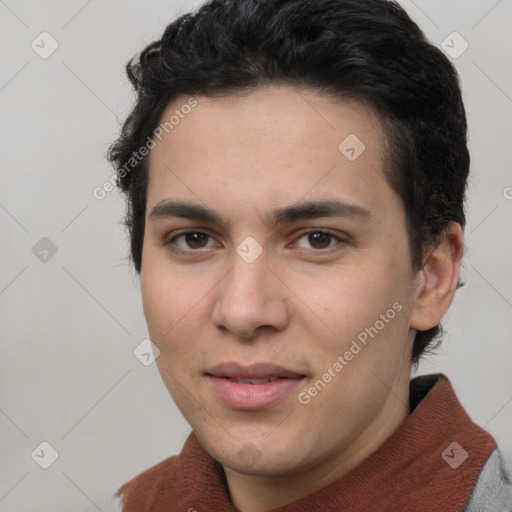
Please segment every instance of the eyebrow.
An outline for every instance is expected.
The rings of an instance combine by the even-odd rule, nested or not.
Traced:
[[[268,222],[273,227],[281,224],[324,217],[347,217],[370,221],[372,217],[370,211],[358,205],[337,200],[322,200],[316,201],[301,202],[273,210],[268,216]],[[178,202],[169,200],[158,203],[151,211],[149,219],[153,220],[174,217],[184,218],[193,220],[213,223],[228,224],[220,215],[209,208],[199,204],[184,202]]]

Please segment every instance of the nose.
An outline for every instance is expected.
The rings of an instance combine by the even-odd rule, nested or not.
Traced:
[[[267,263],[266,259],[263,254],[254,262],[248,263],[235,253],[232,270],[227,274],[216,289],[217,293],[212,313],[212,320],[217,328],[230,333],[238,339],[251,340],[256,338],[263,331],[280,331],[286,328],[289,323],[290,315],[286,295],[286,288],[276,275],[276,271],[271,269]]]

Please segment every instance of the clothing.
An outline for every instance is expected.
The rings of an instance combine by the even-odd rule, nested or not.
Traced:
[[[418,376],[410,382],[410,414],[378,449],[351,471],[326,487],[271,512],[411,512],[512,512],[512,482],[496,443],[491,435],[472,422],[460,403],[447,377],[441,374]],[[238,512],[230,500],[222,468],[207,452],[193,433],[188,438],[180,455],[169,458],[142,473],[124,485],[119,492],[122,497],[124,512]]]

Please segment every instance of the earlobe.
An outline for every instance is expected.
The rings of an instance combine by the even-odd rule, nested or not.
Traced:
[[[448,309],[453,299],[458,280],[460,262],[463,254],[463,236],[461,227],[458,223],[452,222],[440,238],[436,247],[429,253],[422,270],[418,272],[416,290],[416,297],[410,323],[410,327],[417,330],[427,330],[437,325]]]

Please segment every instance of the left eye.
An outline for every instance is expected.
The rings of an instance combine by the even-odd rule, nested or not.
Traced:
[[[302,248],[306,248],[307,249],[312,248],[316,250],[326,249],[335,245],[343,241],[340,237],[328,232],[318,231],[310,231],[312,232],[305,233],[301,236],[298,239],[297,245]],[[300,240],[305,240],[305,243],[300,243]]]

